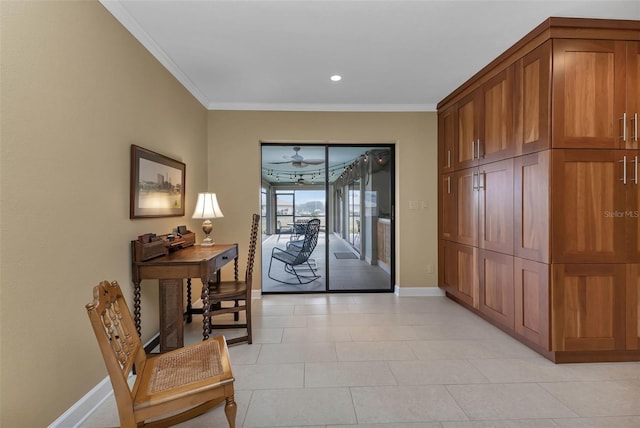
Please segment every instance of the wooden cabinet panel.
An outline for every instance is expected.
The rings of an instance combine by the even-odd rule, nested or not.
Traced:
[[[456,170],[473,166],[477,163],[478,150],[476,142],[479,134],[481,101],[480,103],[479,90],[462,99],[456,106],[457,128],[457,132],[455,148],[455,161],[454,166]]]
[[[626,264],[558,264],[553,266],[552,295],[552,322],[553,326],[552,341],[554,351],[609,350],[625,350]]]
[[[440,256],[439,265],[439,286],[466,304],[472,307],[478,307],[478,285],[476,273],[476,250],[472,247],[459,244],[449,241],[441,240],[439,251]]]
[[[627,258],[625,240],[625,222],[624,213],[626,209],[625,194],[626,190],[622,180],[624,168],[623,162],[625,151],[621,150],[604,151],[600,150],[554,150],[552,158],[552,184],[554,191],[552,198],[553,210],[552,262],[557,263],[614,262],[625,262]]]
[[[549,333],[549,265],[519,258],[514,258],[514,273],[515,331],[524,338],[542,347],[546,350],[550,350]]]
[[[640,151],[626,151],[627,155],[627,180],[624,186],[626,191],[625,208],[624,212],[626,225],[625,230],[625,235],[627,239],[627,260],[631,263],[640,263],[640,164]]]
[[[620,118],[624,113],[625,97],[624,81],[619,80],[624,77],[625,53],[620,42],[609,40],[586,40],[565,39],[553,41],[553,87],[553,148],[625,148],[620,137],[622,133]]]
[[[625,138],[625,147],[629,149],[640,149],[640,125],[638,122],[640,119],[640,42],[627,42],[626,46],[627,52],[626,77],[626,107],[625,111],[626,115],[626,134],[622,134]]]
[[[457,264],[455,250],[456,244],[450,241],[440,239],[438,244],[438,285],[445,291],[451,293],[455,291],[457,282]]]
[[[627,349],[640,349],[640,264],[627,264],[626,315],[626,345]]]
[[[477,178],[479,206],[479,247],[507,254],[513,254],[513,159],[504,160],[481,166]]]
[[[461,245],[456,245],[457,273],[457,289],[456,296],[469,305],[478,308],[478,283],[476,271],[477,262],[476,259],[477,248]]]
[[[439,172],[442,173],[453,171],[454,167],[455,151],[455,147],[457,127],[455,112],[455,108],[451,108],[438,113],[438,135],[439,143],[438,158]]]
[[[440,235],[440,238],[450,240],[456,240],[457,214],[457,205],[456,184],[454,174],[444,174],[439,176],[440,183],[439,190],[439,215],[438,219]]]
[[[551,41],[547,41],[542,45],[526,55],[515,64],[515,87],[514,91],[515,109],[514,137],[516,144],[515,150],[516,154],[525,154],[545,149],[550,146],[550,112],[551,86],[550,82],[551,74]]]
[[[484,103],[480,116],[483,124],[478,131],[477,144],[478,159],[480,164],[491,162],[512,157],[514,153],[513,132],[513,90],[514,66],[511,66],[484,84],[482,90]]]
[[[456,222],[455,241],[464,244],[474,246],[478,246],[478,213],[477,170],[474,168],[470,168],[459,171],[456,171],[453,175],[453,185],[455,185],[456,205],[457,212],[456,217]]]
[[[550,212],[549,208],[550,178],[550,151],[547,150],[515,158],[514,177],[514,254],[518,257],[549,263],[549,252]]]
[[[514,297],[513,266],[513,256],[507,255],[486,250],[478,250],[478,255],[479,295],[479,309],[487,316],[493,320],[511,329],[514,329]]]

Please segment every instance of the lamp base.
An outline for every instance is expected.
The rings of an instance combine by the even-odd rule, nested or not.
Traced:
[[[211,246],[216,245],[208,234],[203,240],[200,245],[203,246]]]

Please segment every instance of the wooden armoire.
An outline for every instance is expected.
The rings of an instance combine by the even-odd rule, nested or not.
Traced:
[[[438,106],[439,222],[439,283],[449,297],[498,326],[554,362],[630,361],[640,359],[640,185],[639,181],[640,47],[640,21],[566,18],[549,18],[440,102]]]

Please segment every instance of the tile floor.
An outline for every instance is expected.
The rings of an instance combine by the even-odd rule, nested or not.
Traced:
[[[240,344],[229,347],[236,381],[237,427],[379,428],[564,427],[598,427],[605,428],[640,427],[640,363],[553,364],[460,306],[443,297],[400,297],[386,294],[269,295],[254,301],[254,345]],[[82,427],[118,426],[115,402],[110,398],[83,423]],[[227,427],[223,409],[219,408],[178,426],[183,427]],[[188,341],[200,340],[200,318],[187,326]]]

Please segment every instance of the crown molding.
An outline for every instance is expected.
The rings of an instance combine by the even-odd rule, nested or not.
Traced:
[[[129,13],[119,0],[98,0],[120,23],[182,84],[205,108],[210,104],[209,100],[189,78],[171,59],[141,27],[138,23]]]
[[[316,104],[304,103],[300,104],[294,103],[220,103],[212,102],[206,107],[210,110],[243,110],[266,111],[318,111],[341,112],[433,112],[437,110],[435,104]]]

